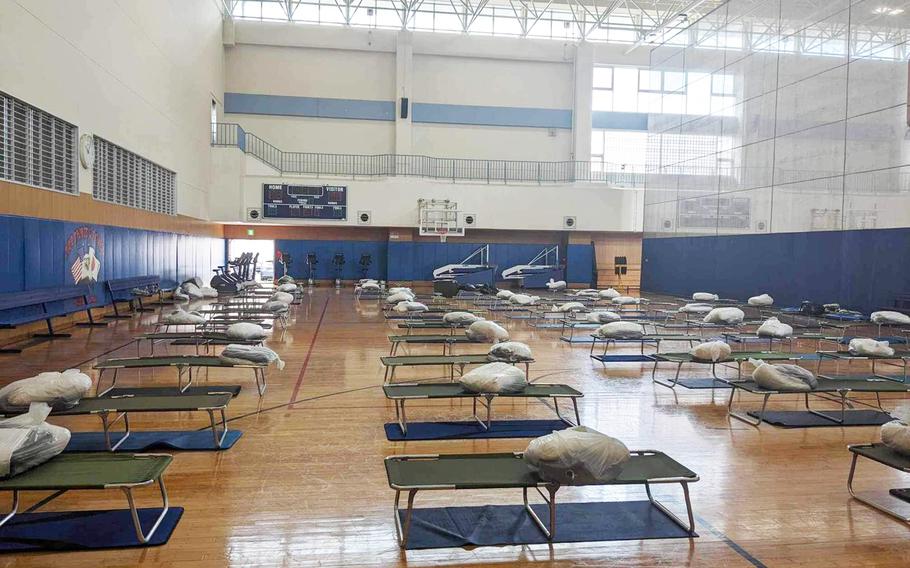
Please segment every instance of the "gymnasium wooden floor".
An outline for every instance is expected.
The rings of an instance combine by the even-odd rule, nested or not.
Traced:
[[[850,461],[846,444],[877,441],[878,428],[756,429],[726,418],[725,393],[680,389],[678,395],[649,381],[650,366],[626,363],[607,370],[588,357],[588,346],[559,343],[557,330],[535,331],[522,321],[506,322],[515,339],[531,344],[538,362],[531,369],[532,379],[569,383],[586,393],[580,405],[583,423],[623,440],[631,449],[662,449],[702,477],[692,488],[698,539],[661,540],[455,549],[401,552],[396,544],[392,514],[393,494],[386,481],[382,458],[397,453],[464,453],[523,450],[529,440],[506,440],[391,443],[385,440],[382,424],[394,420],[394,408],[383,398],[380,356],[388,352],[387,334],[393,332],[374,302],[356,303],[350,290],[317,288],[297,307],[290,327],[267,343],[288,362],[284,371],[271,370],[269,390],[260,400],[247,373],[211,374],[211,382],[243,384],[245,389],[229,408],[231,427],[245,432],[235,447],[227,452],[178,453],[166,477],[172,504],[187,509],[170,542],[162,547],[94,552],[0,556],[0,566],[160,566],[164,567],[241,566],[699,566],[907,566],[910,562],[910,528],[849,498],[845,483]],[[17,356],[0,356],[0,384],[48,370],[77,366],[89,372],[95,358],[136,355],[130,338],[157,317],[148,313],[141,319],[116,321],[108,328],[76,329],[72,338],[34,347]],[[422,492],[417,506],[521,503],[519,491]],[[122,495],[113,492],[67,494],[48,509],[123,508]],[[468,402],[411,405],[410,420],[466,419],[471,411]],[[188,429],[205,427],[203,414],[167,414],[153,420],[136,415],[134,429]],[[560,493],[562,502],[641,496],[637,489],[569,488]],[[861,471],[863,486],[885,488],[910,485],[910,479],[867,463]],[[552,417],[550,409],[538,402],[497,403],[497,417]],[[135,385],[172,384],[175,371],[164,369],[123,377]],[[53,420],[76,430],[100,429],[96,419]],[[425,367],[400,377],[443,377],[442,369]],[[677,489],[656,492],[679,511]],[[890,399],[885,407],[910,409],[910,401]],[[439,346],[413,347],[410,352],[439,353]],[[457,346],[456,353],[478,352],[477,346]],[[798,409],[796,398],[774,407]],[[39,496],[26,494],[25,508]]]

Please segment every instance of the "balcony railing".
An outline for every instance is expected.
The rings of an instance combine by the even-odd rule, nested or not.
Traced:
[[[236,147],[268,164],[282,174],[351,177],[381,177],[404,176],[468,182],[557,184],[564,183],[599,183],[631,188],[644,187],[644,174],[639,172],[603,171],[603,164],[584,161],[565,161],[555,162],[445,158],[414,155],[381,154],[375,155],[311,153],[282,151],[254,134],[245,131],[236,123],[216,123],[212,131],[212,145]]]

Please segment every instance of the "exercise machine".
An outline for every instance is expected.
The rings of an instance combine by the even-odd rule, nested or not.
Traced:
[[[361,274],[361,279],[367,279],[367,274],[372,263],[372,256],[369,254],[362,254],[360,258],[359,263]]]
[[[280,252],[282,251],[276,251],[276,262],[282,265],[283,273],[281,276],[290,276],[290,269],[293,260],[292,255],[285,253]],[[273,274],[274,279],[280,278],[277,274]]]
[[[343,253],[336,253],[332,260],[335,284],[336,289],[341,287],[342,277],[343,268],[346,261]]]
[[[252,262],[253,257],[253,253],[243,253],[234,260],[229,260],[226,265],[219,266],[212,271],[215,273],[210,282],[210,286],[215,289],[220,293],[234,293],[238,291],[241,283],[245,281],[244,274],[248,274],[249,270],[249,266]]]
[[[306,264],[306,268],[307,282],[310,287],[315,286],[316,282],[316,277],[318,261],[317,257],[315,253],[307,253]]]

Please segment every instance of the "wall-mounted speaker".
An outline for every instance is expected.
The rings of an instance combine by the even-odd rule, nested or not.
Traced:
[[[358,224],[363,225],[370,225],[372,220],[372,216],[370,211],[359,211],[357,218]]]
[[[260,208],[247,208],[246,215],[246,221],[260,221],[262,216]]]
[[[756,225],[757,230],[760,231],[765,231],[766,229],[766,222],[764,221],[759,221]]]
[[[565,229],[575,229],[577,225],[577,220],[575,216],[564,216],[563,227]]]
[[[409,99],[406,97],[402,97],[400,100],[400,119],[407,119],[409,110]]]
[[[477,221],[477,215],[470,213],[462,214],[462,225],[468,227],[472,227],[476,225]]]
[[[665,219],[662,224],[663,229],[667,230],[672,229],[673,225],[672,221],[668,219]]]

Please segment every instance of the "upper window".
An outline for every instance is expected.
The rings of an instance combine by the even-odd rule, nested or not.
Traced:
[[[175,200],[176,186],[176,173],[154,163],[143,157],[96,136],[95,140],[96,156],[93,175],[93,195],[95,199],[169,215],[176,214]]]
[[[77,130],[76,126],[0,91],[0,179],[74,194],[78,194],[77,145]]]

